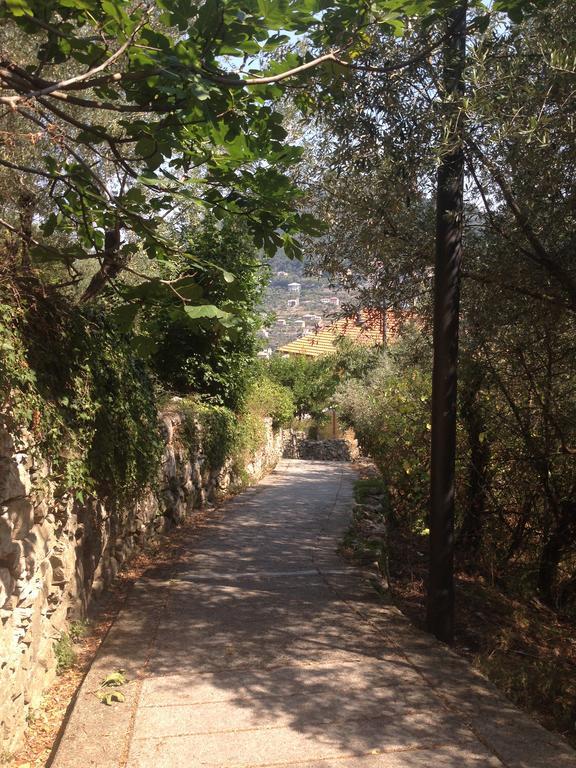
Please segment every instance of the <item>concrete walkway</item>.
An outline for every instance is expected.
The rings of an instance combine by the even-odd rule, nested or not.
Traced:
[[[397,610],[381,602],[359,573],[348,567],[334,552],[350,516],[353,473],[346,465],[284,461],[274,474],[215,513],[198,534],[187,534],[184,557],[167,572],[151,574],[137,584],[129,603],[115,623],[81,689],[53,764],[54,768],[246,768],[253,766],[291,766],[305,768],[563,768],[576,767],[576,754],[565,743],[519,712],[461,659],[412,628]],[[118,667],[124,669],[130,681],[123,687],[126,703],[105,707],[94,694],[103,678]]]

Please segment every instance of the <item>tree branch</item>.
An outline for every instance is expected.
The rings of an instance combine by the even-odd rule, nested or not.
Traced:
[[[474,140],[469,135],[465,141],[492,177],[499,188],[509,209],[513,215],[520,229],[533,249],[533,253],[525,251],[534,261],[546,269],[564,288],[567,292],[572,305],[576,310],[576,280],[559,264],[549,255],[545,247],[534,230],[527,215],[520,207],[507,180],[496,166],[484,153]]]
[[[60,91],[68,87],[82,83],[89,80],[95,75],[105,70],[122,56],[134,41],[135,37],[146,21],[142,21],[134,30],[131,35],[120,48],[99,65],[86,72],[67,79],[52,83],[39,90],[30,92],[24,95],[9,97],[2,97],[2,102],[14,106],[25,98],[26,100],[48,95],[56,91]]]

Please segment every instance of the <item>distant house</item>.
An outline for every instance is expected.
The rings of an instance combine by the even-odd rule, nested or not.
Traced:
[[[299,338],[278,348],[277,352],[285,356],[299,356],[316,357],[336,353],[339,340],[346,339],[356,344],[371,347],[383,343],[385,335],[387,342],[393,342],[398,336],[401,322],[409,318],[392,310],[388,310],[385,315],[381,312],[373,311],[364,311],[356,318],[340,319],[331,324]]]
[[[294,308],[298,307],[299,303],[299,298],[295,298],[287,301],[287,307],[290,308]]]
[[[296,282],[295,282],[287,284],[288,290],[290,293],[294,293],[299,294],[301,289],[301,284]]]

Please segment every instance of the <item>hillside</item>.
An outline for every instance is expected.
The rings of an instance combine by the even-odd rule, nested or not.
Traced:
[[[348,298],[348,294],[340,289],[331,289],[328,277],[306,275],[306,261],[290,260],[281,251],[270,262],[271,278],[262,303],[262,312],[273,316],[267,330],[263,333],[267,334],[264,341],[265,349],[272,351],[294,339],[311,332],[320,325],[332,321],[343,303]]]

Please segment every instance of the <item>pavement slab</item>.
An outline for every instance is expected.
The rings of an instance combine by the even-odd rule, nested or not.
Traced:
[[[377,595],[362,572],[349,567],[337,554],[337,546],[349,522],[354,474],[349,464],[286,460],[258,486],[215,510],[199,532],[183,533],[183,556],[171,568],[152,569],[136,584],[128,604],[117,619],[79,691],[51,768],[266,768],[576,768],[576,753],[561,739],[522,714],[464,660],[412,626],[400,612]],[[120,667],[127,673],[126,701],[107,708],[93,694],[108,673]]]

